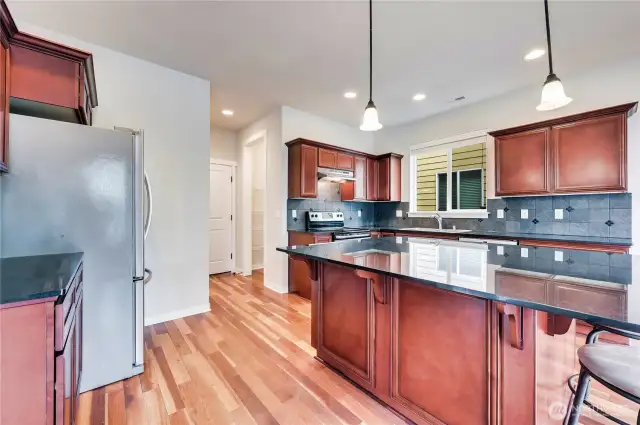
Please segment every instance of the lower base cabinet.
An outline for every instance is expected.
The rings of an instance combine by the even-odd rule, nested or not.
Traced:
[[[0,305],[0,425],[74,425],[75,421],[83,361],[82,357],[83,313],[82,266],[76,273],[70,288],[65,297],[51,298],[11,304]]]
[[[542,425],[561,424],[562,420],[551,412],[554,408],[566,406],[570,396],[566,383],[577,365],[575,358],[575,323],[569,318],[486,300],[383,276],[358,272],[353,269],[327,263],[319,263],[317,293],[318,307],[311,321],[318,334],[317,354],[319,358],[404,417],[417,424],[476,425]]]

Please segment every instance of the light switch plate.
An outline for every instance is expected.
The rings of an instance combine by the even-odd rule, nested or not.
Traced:
[[[497,247],[497,254],[500,255],[504,255],[504,247],[500,245],[498,246]]]
[[[528,219],[528,209],[521,209],[521,219]]]
[[[396,217],[398,218],[402,218],[403,216],[403,211],[401,210],[396,210]]]
[[[361,217],[362,215],[362,210],[358,210],[358,217]]]
[[[403,242],[403,237],[399,236],[400,237],[396,237],[396,243],[398,244],[402,244]]]
[[[292,218],[296,218],[297,216],[297,212],[296,210],[292,210],[291,213]]]
[[[556,220],[562,220],[563,218],[563,209],[555,209],[555,215],[554,215]]]
[[[502,209],[498,209],[497,212],[497,218],[500,219],[504,218],[504,210]]]
[[[521,248],[521,257],[524,258],[528,258],[528,248]]]
[[[555,261],[560,262],[564,261],[563,260],[563,251],[555,251],[555,256],[554,254]]]

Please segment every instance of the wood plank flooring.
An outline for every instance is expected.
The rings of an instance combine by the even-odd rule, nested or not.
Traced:
[[[210,280],[211,312],[150,326],[145,328],[145,374],[80,395],[77,425],[140,425],[299,424],[406,424],[402,420],[315,360],[315,352],[310,345],[310,303],[296,296],[278,294],[262,287],[262,273],[257,272],[250,278],[233,275],[212,276]],[[637,407],[598,385],[594,385],[592,395],[598,402],[628,422],[635,423]],[[612,424],[594,413],[582,420],[582,425]],[[576,339],[576,347],[584,342]]]

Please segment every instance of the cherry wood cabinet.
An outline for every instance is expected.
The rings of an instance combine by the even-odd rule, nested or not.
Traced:
[[[376,159],[370,158],[366,158],[366,199],[370,201],[376,201],[380,198],[378,196],[379,190],[379,163]]]
[[[345,201],[357,200],[378,201],[401,201],[401,163],[402,155],[391,153],[380,155],[373,155],[362,152],[340,148],[306,139],[299,138],[286,143],[289,150],[289,198],[317,198],[317,167],[323,167],[353,171],[355,180],[347,182],[341,184],[341,199]]]
[[[75,421],[80,382],[82,377],[83,293],[83,272],[81,264],[72,281],[70,288],[65,296],[31,300],[0,305],[0,377],[0,405],[0,424],[5,425],[37,425],[41,424],[62,425],[73,425]]]
[[[318,166],[321,167],[330,168],[334,169],[337,168],[338,158],[338,153],[337,151],[324,148],[318,148]]]
[[[312,313],[312,332],[317,332],[317,358],[415,424],[550,425],[560,423],[549,415],[549,409],[557,404],[566,405],[570,396],[566,383],[577,366],[575,324],[570,318],[483,299],[329,263],[311,261],[316,272],[317,310]],[[513,285],[515,292],[522,291],[518,286],[529,284],[527,275],[518,281],[511,281],[512,275],[498,275],[500,286]],[[547,287],[533,283],[533,290],[546,292]]]
[[[622,191],[627,189],[627,178],[626,115],[620,113],[614,115],[585,120],[553,127],[552,132],[553,160],[555,173],[553,191],[557,193],[566,192],[599,191]]]
[[[317,198],[318,148],[316,147],[304,144],[297,144],[289,148],[289,172],[288,176],[289,198]]]
[[[499,137],[495,141],[496,163],[497,170],[496,175],[496,195],[533,194],[540,194],[549,193],[550,189],[549,174],[549,129],[541,129]]]
[[[354,156],[352,155],[340,152],[337,152],[337,159],[336,168],[349,171],[353,171],[354,169]]]
[[[17,27],[8,9],[4,0],[0,0],[0,5],[0,100],[0,173],[8,170],[7,163],[9,127],[9,99],[10,65],[9,55],[10,41],[17,32]]]
[[[367,158],[360,156],[356,156],[354,160],[354,175],[355,181],[346,182],[341,185],[341,198],[343,201],[360,200],[367,200]]]
[[[617,106],[489,133],[495,138],[496,166],[496,196],[533,195],[553,193],[608,192],[627,191],[627,118],[637,110],[637,102]]]

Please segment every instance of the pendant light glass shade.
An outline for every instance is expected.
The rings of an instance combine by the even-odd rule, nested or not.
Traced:
[[[365,110],[360,130],[365,131],[376,131],[384,127],[380,123],[378,117],[378,112],[376,107],[373,101],[370,99]]]
[[[554,74],[550,74],[547,78],[543,87],[540,104],[535,108],[539,111],[547,111],[556,109],[567,105],[572,102],[573,99],[565,95],[563,86],[559,78]]]

